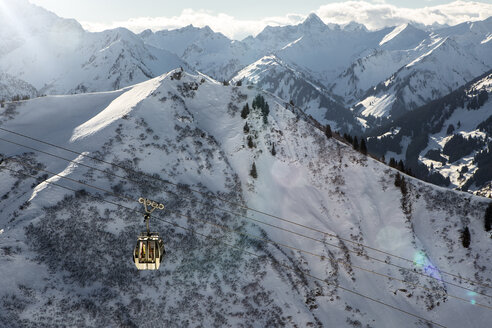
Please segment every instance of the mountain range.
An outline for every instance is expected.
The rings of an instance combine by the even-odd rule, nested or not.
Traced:
[[[361,153],[336,138],[328,138],[320,124],[294,106],[257,87],[225,85],[201,74],[190,74],[180,69],[117,91],[41,97],[7,104],[0,118],[0,276],[0,327],[62,327],[68,325],[99,327],[161,325],[171,327],[197,326],[250,327],[298,326],[379,327],[411,326],[484,327],[490,322],[486,314],[492,303],[488,294],[492,280],[490,234],[484,226],[486,207],[492,207],[487,199],[421,182]],[[165,204],[165,209],[152,213],[151,230],[159,231],[165,242],[166,256],[158,272],[137,272],[131,259],[137,234],[145,229],[140,195]]]
[[[87,326],[95,327],[196,326],[227,327],[487,327],[490,321],[492,273],[491,260],[492,190],[492,18],[451,26],[429,27],[406,24],[374,31],[354,22],[346,25],[327,24],[312,13],[300,25],[267,27],[257,35],[234,41],[208,27],[188,26],[173,30],[134,32],[121,28],[96,33],[85,31],[77,21],[60,17],[25,0],[0,0],[0,189],[0,328]],[[131,259],[137,235],[145,229],[139,196],[165,204],[163,210],[152,213],[150,226],[164,238],[166,256],[158,272],[137,272]]]

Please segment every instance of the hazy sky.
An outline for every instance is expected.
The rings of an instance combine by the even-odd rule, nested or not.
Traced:
[[[344,24],[354,21],[364,24],[371,29],[397,25],[411,21],[428,25],[433,23],[454,25],[468,20],[479,20],[492,16],[492,0],[480,0],[480,2],[472,2],[441,0],[414,0],[410,1],[394,0],[335,1],[331,0],[165,0],[29,0],[30,2],[43,7],[64,18],[76,18],[87,30],[96,31],[123,26],[137,33],[149,27],[154,30],[179,28],[190,24],[201,27],[208,25],[215,31],[221,32],[231,38],[240,39],[248,35],[258,33],[267,25],[277,25],[296,24],[302,21],[309,13],[314,12],[326,22]]]
[[[240,19],[260,19],[267,16],[281,16],[292,13],[304,15],[316,10],[323,5],[347,1],[319,0],[202,0],[84,0],[30,0],[30,1],[54,12],[60,16],[74,18],[81,21],[88,21],[108,23],[114,21],[144,16],[152,17],[161,16],[175,16],[180,14],[184,9],[207,10],[217,13],[224,13]],[[392,4],[399,7],[416,8],[445,4],[453,1],[446,0],[414,0],[410,1],[396,0],[367,1],[377,4],[382,3]],[[482,2],[492,3],[491,0]]]

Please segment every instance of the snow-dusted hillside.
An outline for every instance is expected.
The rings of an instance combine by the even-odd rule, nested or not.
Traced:
[[[490,97],[492,90],[492,70],[446,96],[417,109],[413,112],[403,116],[382,129],[378,130],[379,137],[370,139],[369,144],[371,149],[380,156],[384,155],[388,159],[392,157],[403,160],[415,170],[417,165],[425,167],[431,175],[437,173],[443,176],[448,181],[440,181],[454,188],[460,188],[486,195],[492,195],[490,182],[492,178],[491,171],[492,113],[492,104]],[[422,178],[426,176],[418,174]]]
[[[146,46],[140,38],[131,32],[122,28],[96,33],[90,33],[82,29],[79,23],[73,20],[63,19],[39,7],[32,5],[26,0],[2,0],[2,10],[0,14],[0,32],[5,37],[0,40],[0,70],[32,85],[42,94],[63,94],[113,90],[147,80],[173,68],[187,65],[176,56],[164,50]]]
[[[33,86],[28,83],[8,74],[0,72],[0,100],[10,100],[13,98],[17,97],[21,98],[28,97],[30,98],[35,97],[39,94]]]
[[[358,131],[358,124],[355,120],[353,114],[337,99],[320,83],[312,80],[296,68],[289,65],[274,55],[270,55],[262,58],[238,72],[232,81],[234,83],[240,82],[250,85],[261,85],[262,89],[267,91],[298,106],[301,106],[305,113],[312,116],[319,122],[323,124],[329,124],[336,130],[345,130]]]
[[[366,94],[362,100],[356,106],[361,115],[366,116],[384,117],[397,116],[423,105],[433,100],[440,98],[488,70],[492,67],[492,58],[485,62],[474,56],[472,51],[461,46],[454,40],[447,38],[437,42],[434,48],[400,69],[384,82],[379,84]]]
[[[325,135],[278,99],[262,94],[270,109],[267,116],[252,107],[254,98],[263,93],[252,86],[229,87],[201,75],[191,75],[176,71],[119,91],[67,96],[50,96],[9,105],[0,118],[0,128],[18,132],[154,176],[150,181],[146,177],[0,130],[0,137],[76,161],[72,163],[0,140],[2,159],[0,172],[0,326],[131,326],[249,326],[256,327],[279,326],[390,327],[429,326],[422,320],[394,309],[400,309],[448,327],[483,327],[489,325],[488,313],[492,300],[478,293],[489,294],[492,281],[490,237],[482,227],[487,199],[439,188],[405,177],[405,187],[395,187],[395,171]],[[195,230],[190,232],[153,219],[151,229],[160,231],[166,243],[167,255],[159,272],[137,272],[130,258],[136,236],[144,227],[141,215],[102,201],[107,200],[140,210],[139,195],[160,201],[167,205],[160,218]],[[189,191],[188,187],[338,236],[341,240]],[[221,211],[218,207],[306,235],[311,239]],[[235,233],[247,233],[311,252],[318,257]],[[123,200],[61,177],[71,178],[136,200]],[[395,257],[386,256],[350,241],[367,245],[415,261],[416,266]],[[462,247],[460,233],[467,226],[471,234],[470,248]],[[226,226],[237,232],[227,232],[191,217]],[[245,120],[239,114],[247,102],[252,110]],[[445,272],[480,282],[474,286]],[[79,191],[74,193],[43,181],[53,182]],[[361,270],[363,268],[407,282],[402,282]],[[254,162],[257,169],[257,179],[249,174]],[[369,296],[372,300],[351,293],[341,287]],[[157,178],[180,185],[160,183]],[[229,249],[222,241],[238,247]],[[86,164],[104,171],[88,169]],[[374,301],[390,304],[392,309]],[[256,257],[240,249],[261,255]],[[404,270],[389,264],[411,268]],[[457,284],[475,291],[460,289]]]

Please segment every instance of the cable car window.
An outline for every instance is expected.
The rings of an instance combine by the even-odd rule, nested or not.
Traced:
[[[145,241],[141,241],[140,244],[140,259],[143,261],[145,261],[146,257],[146,243]]]
[[[149,241],[149,246],[148,244],[149,250],[149,262],[153,263],[155,262],[154,249],[154,241]]]

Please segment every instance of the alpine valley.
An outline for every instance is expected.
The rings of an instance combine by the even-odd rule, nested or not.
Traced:
[[[428,27],[410,23],[374,31],[354,22],[344,25],[326,24],[314,13],[295,26],[267,27],[258,35],[235,41],[210,29],[191,26],[173,30],[133,32],[123,28],[94,33],[84,30],[77,21],[61,18],[24,0],[0,0],[0,265],[0,327],[434,327],[486,327],[490,325],[492,273],[492,201],[492,121],[492,18],[453,26]],[[165,208],[151,213],[151,229],[162,235],[167,252],[158,271],[137,271],[131,257],[137,236],[145,227],[140,196],[163,203]]]

